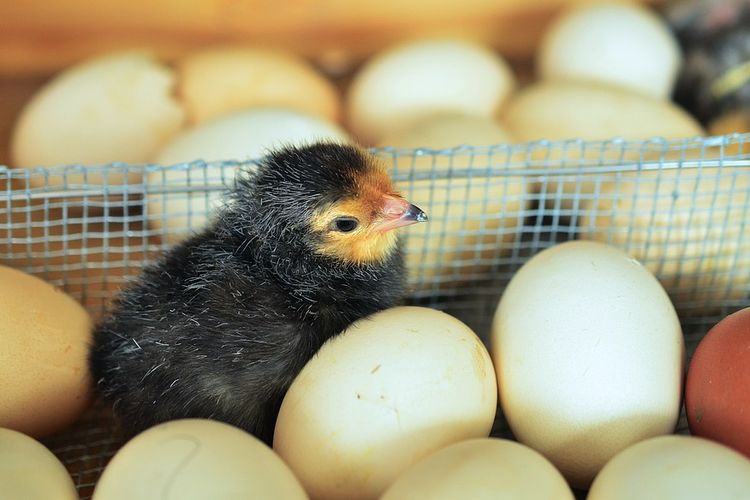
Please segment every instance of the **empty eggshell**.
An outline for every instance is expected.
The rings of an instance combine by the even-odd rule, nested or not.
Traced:
[[[5,500],[78,500],[79,496],[74,484],[64,465],[42,444],[22,433],[8,429],[0,428],[0,497]]]
[[[323,120],[301,113],[282,109],[260,108],[230,114],[204,123],[183,133],[162,149],[154,158],[154,162],[162,166],[166,166],[201,160],[208,162],[223,160],[243,161],[260,158],[273,148],[286,145],[297,145],[319,141],[349,142],[348,136],[339,127]],[[147,174],[146,182],[151,193],[147,198],[147,215],[150,226],[162,232],[162,236],[168,243],[174,243],[184,238],[191,231],[202,227],[219,201],[224,188],[232,185],[236,174],[235,167],[210,163],[206,165],[154,170]],[[165,188],[174,190],[168,193]]]
[[[542,40],[537,59],[539,76],[545,80],[571,80],[596,81],[629,89],[635,92],[661,99],[669,99],[682,61],[679,47],[676,39],[665,22],[645,6],[621,2],[603,2],[572,7],[552,23]]]
[[[513,441],[501,439],[474,439],[453,444],[431,454],[410,468],[386,491],[380,500],[410,500],[422,498],[433,500],[495,500],[499,499],[520,500],[574,500],[573,494],[560,473],[547,459],[532,449]]]
[[[67,69],[42,88],[25,106],[14,128],[11,146],[11,156],[15,167],[53,166],[78,164],[87,165],[101,165],[113,162],[142,163],[150,160],[157,150],[180,130],[183,120],[183,110],[173,97],[174,74],[146,53],[128,52],[112,54],[88,60]],[[125,182],[124,173],[112,171],[103,178],[101,173],[89,172],[85,182],[115,184]],[[65,180],[59,175],[51,176],[47,182],[51,184],[84,182],[83,174],[70,173]],[[134,171],[127,176],[128,183],[139,182],[140,174]],[[37,184],[44,182],[42,178],[32,177],[32,183]]]
[[[635,442],[674,431],[680,411],[684,356],[684,342],[678,317],[668,296],[657,280],[641,265],[619,250],[601,243],[574,241],[553,246],[535,255],[514,275],[503,294],[494,319],[491,343],[503,411],[516,438],[544,455],[559,469],[573,487],[586,488],[609,459]]]
[[[173,420],[156,426],[136,436],[121,448],[106,467],[94,491],[93,500],[160,500],[168,498],[183,500],[198,500],[213,499],[304,500],[308,498],[298,481],[289,469],[275,453],[258,439],[235,427],[216,421],[196,419]]]
[[[675,435],[652,438],[633,445],[615,456],[602,470],[594,482],[588,496],[588,500],[688,500],[717,499],[745,499],[750,495],[750,460],[727,447],[701,438]]]
[[[293,54],[279,51],[251,47],[232,46],[207,49],[193,53],[179,61],[176,68],[179,76],[179,93],[191,123],[200,123],[226,113],[257,106],[270,106],[299,111],[333,122],[340,118],[341,104],[335,87],[309,63]]]
[[[430,223],[409,228],[406,234],[406,261],[412,281],[417,288],[430,289],[438,282],[445,281],[453,285],[457,282],[469,280],[473,274],[486,272],[490,265],[482,265],[482,259],[487,262],[508,254],[519,233],[516,228],[523,225],[523,209],[528,206],[527,189],[530,184],[524,177],[478,175],[474,172],[491,168],[500,169],[507,155],[501,148],[491,154],[485,147],[509,143],[513,140],[500,124],[488,117],[450,114],[440,114],[424,118],[403,129],[392,130],[382,139],[382,145],[398,148],[429,148],[439,150],[465,145],[485,148],[458,150],[443,155],[383,154],[382,158],[391,165],[391,172],[422,174],[444,174],[450,170],[453,178],[414,179],[398,183],[398,187],[408,199],[429,214]]]
[[[42,437],[60,430],[75,421],[87,407],[91,398],[91,382],[88,367],[88,357],[92,325],[88,314],[75,300],[60,290],[38,278],[8,267],[0,266],[0,343],[0,426],[16,430],[35,437]]]
[[[416,307],[398,307],[377,313],[354,323],[344,332],[326,343],[295,379],[283,401],[275,429],[274,448],[289,465],[313,498],[340,499],[376,499],[408,467],[426,455],[449,444],[470,438],[485,437],[489,434],[496,411],[496,386],[490,358],[482,343],[468,327],[453,317],[435,310]]]
[[[346,103],[349,126],[357,139],[369,144],[378,143],[389,129],[396,127],[404,127],[423,116],[440,112],[452,112],[490,117],[495,115],[515,85],[514,77],[505,61],[489,48],[470,40],[434,38],[406,42],[391,48],[371,58],[355,76],[348,93]]]

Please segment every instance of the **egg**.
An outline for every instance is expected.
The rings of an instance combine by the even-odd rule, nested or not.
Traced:
[[[454,442],[488,436],[494,420],[497,401],[495,377],[488,353],[474,332],[458,320],[440,311],[417,307],[395,307],[354,322],[346,331],[324,344],[315,357],[310,360],[293,382],[281,405],[274,436],[274,448],[296,474],[312,498],[348,499],[377,499],[403,471],[424,456]]]
[[[588,500],[672,500],[733,499],[747,498],[750,491],[750,461],[728,448],[704,439],[687,436],[663,436],[646,440],[630,447],[617,455],[605,466],[594,482],[588,496]]]
[[[600,186],[596,197],[581,201],[579,216],[579,231],[582,238],[608,243],[621,248],[655,274],[669,293],[679,310],[686,314],[714,314],[724,304],[745,299],[750,285],[750,233],[744,228],[750,201],[750,176],[733,174],[726,169],[702,167],[693,169],[651,171],[623,174],[614,182]]]
[[[169,498],[184,500],[227,499],[267,499],[302,500],[308,498],[300,484],[289,469],[273,451],[253,436],[235,427],[212,420],[186,419],[167,422],[156,426],[138,435],[123,446],[108,464],[95,488],[92,500],[159,500]]]
[[[347,134],[334,124],[302,113],[277,108],[260,108],[229,114],[206,122],[181,134],[163,148],[154,158],[154,162],[162,167],[201,160],[208,162],[223,160],[245,161],[260,158],[273,148],[285,145],[296,145],[323,140],[339,142],[349,142]],[[147,190],[151,193],[147,197],[147,216],[150,226],[161,233],[163,240],[169,243],[175,243],[186,237],[192,229],[200,229],[220,202],[223,189],[233,186],[236,170],[234,166],[217,164],[189,167],[151,170],[146,177]]]
[[[668,296],[656,279],[642,265],[619,250],[596,242],[574,241],[549,247],[528,260],[514,276],[503,293],[492,324],[491,349],[497,375],[500,402],[511,429],[518,440],[540,452],[560,470],[573,487],[586,488],[606,462],[627,446],[650,437],[673,432],[679,415],[683,371],[684,343],[678,317]]]
[[[79,498],[75,485],[63,464],[42,444],[22,433],[13,430],[0,428],[0,490],[3,500],[78,500]]]
[[[495,115],[515,85],[515,79],[506,62],[490,48],[472,40],[455,38],[424,38],[405,42],[388,49],[370,59],[354,77],[346,97],[346,106],[348,123],[355,137],[364,143],[373,144],[380,142],[385,133],[393,127],[403,127],[427,115],[442,112],[451,112],[491,117]]]
[[[574,496],[562,476],[547,459],[530,448],[513,441],[501,439],[472,439],[453,444],[431,454],[411,467],[386,491],[380,500],[411,500],[422,498],[433,500],[487,500],[504,498],[518,500],[573,500]]]
[[[191,53],[177,62],[176,69],[179,80],[179,96],[192,123],[201,123],[227,113],[252,107],[265,106],[284,108],[301,112],[332,122],[339,120],[341,113],[341,105],[338,94],[333,85],[309,63],[294,54],[257,47],[227,46],[210,48]]]
[[[717,441],[731,447],[750,458],[750,375],[750,307],[728,316],[715,325],[701,341],[690,362],[686,382],[685,404],[688,422],[692,434]]]
[[[67,69],[47,83],[24,107],[14,127],[11,144],[11,154],[14,167],[56,166],[77,164],[98,165],[119,162],[138,164],[149,161],[157,150],[180,131],[185,113],[173,96],[175,79],[173,72],[146,53],[127,52],[110,54],[84,61]],[[140,173],[135,168],[127,175],[114,169],[104,174],[92,170],[84,177],[84,173],[52,173],[46,180],[40,176],[32,176],[32,186],[55,185],[85,182],[115,184],[140,182]]]
[[[489,272],[490,266],[487,262],[508,255],[519,234],[518,228],[523,225],[523,210],[531,204],[528,194],[530,184],[526,177],[490,176],[474,173],[489,168],[501,170],[502,151],[494,154],[477,150],[456,149],[442,155],[387,155],[382,155],[393,173],[426,174],[452,171],[454,175],[446,179],[412,179],[396,183],[397,187],[411,201],[429,214],[431,223],[410,228],[406,233],[406,264],[416,288],[428,290],[438,283],[465,283],[473,277]],[[489,118],[469,115],[439,114],[419,120],[409,127],[388,132],[381,145],[399,148],[427,148],[442,150],[464,145],[485,146],[511,143],[512,139],[499,123]]]
[[[660,99],[669,99],[682,63],[682,58],[677,40],[665,22],[647,7],[633,3],[613,2],[575,5],[555,19],[544,35],[537,54],[537,72],[542,80],[575,80],[600,82],[622,87],[638,93]]]
[[[63,429],[77,419],[90,403],[91,383],[87,360],[92,326],[88,314],[74,299],[38,278],[8,267],[0,266],[0,336],[2,347],[0,353],[0,427],[10,428],[35,437],[42,437]]]
[[[586,141],[605,141],[617,138],[633,141],[640,141],[656,137],[675,139],[704,135],[704,131],[694,118],[675,104],[597,83],[560,81],[550,81],[533,84],[514,95],[503,109],[501,118],[512,135],[521,142],[542,140],[557,141],[570,141],[577,138]],[[647,145],[635,148],[616,145],[602,146],[570,142],[562,146],[530,148],[530,159],[541,163],[542,167],[574,170],[582,166],[617,165],[624,161],[635,162],[644,159],[659,159],[660,149],[655,151]],[[577,208],[576,201],[594,194],[600,185],[608,184],[609,176],[603,177],[581,176],[573,181],[553,175],[535,189],[543,190],[548,208],[560,207],[567,210]]]

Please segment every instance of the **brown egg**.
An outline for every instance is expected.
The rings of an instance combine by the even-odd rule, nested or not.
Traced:
[[[11,268],[0,266],[0,340],[2,347],[0,354],[0,425],[36,437],[48,435],[64,428],[78,418],[89,404],[91,385],[87,362],[91,325],[88,313],[71,297],[40,279]]]
[[[690,363],[686,384],[686,409],[690,430],[695,435],[717,441],[735,449],[750,458],[750,307],[726,317],[710,330],[700,343]]]

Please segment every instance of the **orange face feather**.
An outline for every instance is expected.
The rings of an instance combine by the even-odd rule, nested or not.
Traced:
[[[393,229],[427,219],[423,214],[418,218],[405,218],[411,208],[415,208],[397,194],[388,175],[381,166],[377,165],[355,179],[355,194],[351,197],[338,201],[315,214],[312,221],[313,231],[324,233],[325,238],[318,248],[319,253],[356,264],[382,262],[396,249],[397,237]],[[342,232],[335,229],[334,222],[338,217],[354,217],[358,222],[357,228],[349,232]]]

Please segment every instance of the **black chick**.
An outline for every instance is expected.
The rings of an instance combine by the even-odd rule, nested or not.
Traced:
[[[398,303],[406,286],[402,255],[393,229],[426,220],[425,213],[399,196],[382,166],[363,150],[350,146],[323,143],[300,148],[285,148],[269,155],[254,172],[241,175],[226,204],[208,228],[169,251],[159,262],[145,270],[136,282],[121,293],[113,309],[96,330],[89,363],[100,394],[113,405],[116,416],[127,433],[135,433],[158,423],[177,418],[212,418],[243,428],[270,444],[280,403],[293,379],[326,340],[341,332],[353,321]]]

